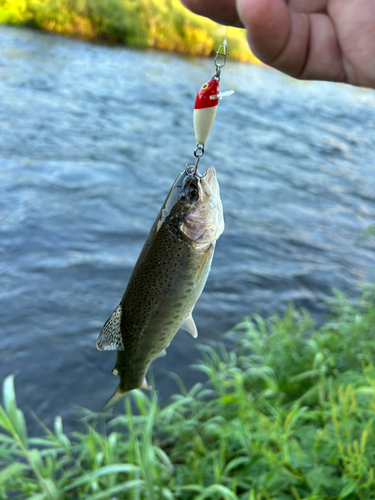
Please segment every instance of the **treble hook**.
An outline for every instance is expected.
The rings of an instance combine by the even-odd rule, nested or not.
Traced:
[[[215,56],[214,62],[216,69],[215,75],[212,77],[218,80],[220,80],[220,75],[222,67],[224,67],[226,63],[227,57],[230,55],[227,51],[227,41],[225,38],[219,49],[216,53],[216,58]],[[220,63],[218,61],[219,57],[222,58]],[[221,51],[222,47],[223,49],[223,54]]]
[[[197,144],[197,147],[194,152],[194,155],[196,159],[195,165],[189,165],[191,166],[186,165],[185,172],[189,175],[193,177],[197,177],[201,178],[205,177],[206,174],[203,175],[199,174],[198,169],[198,165],[201,158],[204,154],[204,145],[202,144]]]

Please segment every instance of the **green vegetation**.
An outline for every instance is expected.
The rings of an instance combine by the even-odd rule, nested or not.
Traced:
[[[179,0],[0,0],[0,23],[35,27],[40,29],[92,38],[97,38],[141,48],[147,47],[198,55],[213,55],[226,35],[231,56],[239,60],[256,62],[255,57],[251,54],[246,41],[244,30],[233,28],[228,29],[209,20],[192,14],[182,6]]]
[[[246,500],[359,499],[370,500],[375,498],[375,438],[374,427],[375,405],[375,290],[366,290],[357,301],[350,301],[340,294],[336,295],[330,319],[320,328],[315,327],[309,314],[291,307],[284,317],[274,316],[266,321],[256,314],[228,333],[229,351],[222,344],[215,350],[209,347],[203,349],[203,362],[196,366],[208,376],[207,382],[174,397],[166,407],[159,408],[157,396],[134,391],[124,399],[124,412],[106,422],[103,416],[87,413],[90,423],[84,433],[64,434],[61,419],[57,416],[53,432],[43,427],[43,437],[28,438],[23,413],[17,408],[12,377],[6,378],[3,388],[3,404],[0,408],[0,499],[118,499]]]

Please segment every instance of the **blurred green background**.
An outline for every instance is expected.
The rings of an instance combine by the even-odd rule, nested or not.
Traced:
[[[177,0],[0,0],[0,23],[21,26],[26,26],[75,36],[109,41],[139,48],[152,48],[196,55],[208,56],[215,53],[225,37],[227,38],[231,57],[241,61],[254,62],[258,61],[249,50],[246,40],[245,31],[237,28],[221,26],[214,22],[191,13]]]

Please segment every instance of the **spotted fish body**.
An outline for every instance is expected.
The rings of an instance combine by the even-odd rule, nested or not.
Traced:
[[[197,332],[192,316],[192,311],[205,285],[210,269],[216,241],[224,229],[223,213],[215,169],[210,167],[203,178],[194,177],[183,171],[175,181],[158,216],[153,225],[134,269],[125,292],[119,305],[105,324],[98,338],[97,345],[99,350],[118,350],[117,361],[113,373],[120,376],[120,383],[115,393],[103,409],[111,407],[128,391],[139,387],[148,388],[145,376],[151,362],[156,358],[164,355],[166,349],[181,326],[186,329],[196,338]]]

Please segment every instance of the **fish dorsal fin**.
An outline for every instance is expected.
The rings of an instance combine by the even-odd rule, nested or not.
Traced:
[[[99,335],[96,345],[98,350],[118,350],[123,351],[124,347],[122,338],[121,333],[121,327],[122,309],[120,304],[115,310],[106,322],[103,327]]]
[[[102,411],[106,411],[116,404],[124,395],[126,391],[125,392],[121,392],[119,388],[120,387],[118,387],[113,395],[107,402],[104,406],[103,405]]]
[[[181,328],[182,328],[190,333],[193,337],[193,338],[197,338],[198,336],[198,332],[193,318],[191,312],[190,315],[186,318],[181,326]]]

